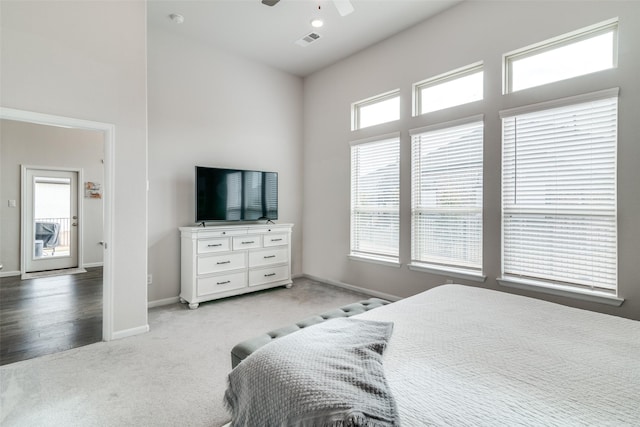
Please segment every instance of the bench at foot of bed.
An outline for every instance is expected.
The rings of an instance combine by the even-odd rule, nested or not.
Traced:
[[[389,301],[377,298],[370,298],[370,299],[351,304],[317,315],[310,317],[288,326],[276,329],[251,339],[242,342],[233,347],[231,354],[232,367],[234,368],[244,359],[259,348],[273,340],[312,325],[323,322],[330,319],[342,317],[350,317],[390,303]]]

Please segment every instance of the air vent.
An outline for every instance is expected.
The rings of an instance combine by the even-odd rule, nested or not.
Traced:
[[[295,42],[296,44],[300,46],[305,47],[314,42],[320,38],[320,34],[313,32],[306,35],[300,39]]]

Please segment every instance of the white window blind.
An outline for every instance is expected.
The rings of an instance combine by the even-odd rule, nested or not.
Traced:
[[[353,143],[351,149],[351,255],[385,259],[393,261],[398,261],[399,251],[399,165],[400,149],[399,136],[391,136],[375,141],[359,143]]]
[[[615,291],[617,287],[616,157],[617,135],[617,93],[611,98],[612,91],[605,91],[606,98],[602,99],[603,93],[593,94],[595,99],[557,107],[522,113],[501,113],[503,120],[503,275],[595,290]]]
[[[482,271],[482,204],[483,182],[483,121],[481,115],[473,118],[455,122],[443,127],[412,130],[412,264],[426,263],[438,266],[459,268]]]

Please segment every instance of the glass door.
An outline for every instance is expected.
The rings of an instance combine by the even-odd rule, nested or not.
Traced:
[[[51,170],[28,168],[25,174],[24,187],[25,201],[24,240],[25,272],[33,272],[78,267],[78,171]]]

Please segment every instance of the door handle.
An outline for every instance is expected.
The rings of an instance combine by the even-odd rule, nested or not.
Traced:
[[[70,225],[74,226],[77,226],[77,223],[73,223]]]

